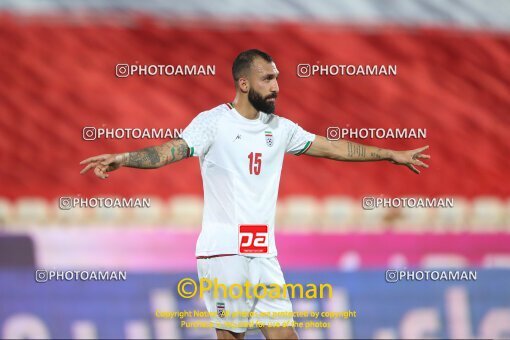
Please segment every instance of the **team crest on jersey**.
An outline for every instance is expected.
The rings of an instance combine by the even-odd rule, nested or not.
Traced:
[[[217,305],[217,314],[220,318],[224,318],[226,313],[225,312],[225,304],[221,302],[219,302],[215,305]]]
[[[272,147],[274,142],[273,141],[273,135],[271,131],[265,131],[265,136],[266,144],[268,147]]]

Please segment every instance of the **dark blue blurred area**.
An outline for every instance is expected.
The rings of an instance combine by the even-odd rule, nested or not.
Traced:
[[[287,283],[315,284],[328,283],[334,287],[332,298],[305,300],[293,299],[294,311],[335,312],[356,311],[356,316],[348,319],[318,319],[313,321],[329,322],[329,328],[297,328],[301,338],[373,338],[377,337],[414,338],[432,337],[437,338],[510,338],[509,324],[500,322],[510,315],[510,272],[506,270],[477,270],[477,281],[404,281],[392,283],[385,282],[385,272],[377,270],[353,272],[318,272],[314,273],[294,272],[286,274]],[[214,333],[211,329],[181,328],[179,319],[156,318],[155,310],[171,312],[193,310],[205,311],[205,306],[200,299],[195,298],[187,300],[178,297],[176,287],[179,280],[186,277],[197,279],[195,273],[170,274],[158,273],[127,273],[127,280],[114,282],[88,281],[51,281],[36,284],[33,270],[2,270],[0,274],[0,322],[3,338],[81,338],[92,335],[101,338],[214,338]],[[260,337],[260,332],[249,332],[248,337]],[[312,319],[295,318],[295,321],[306,322]],[[186,321],[208,320],[187,317]]]

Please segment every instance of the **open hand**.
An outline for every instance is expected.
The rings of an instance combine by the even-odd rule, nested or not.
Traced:
[[[80,162],[81,165],[86,165],[86,167],[81,170],[79,174],[84,174],[91,169],[94,168],[94,172],[96,176],[102,179],[106,179],[110,176],[106,173],[116,170],[121,167],[126,157],[122,154],[104,154],[92,157],[91,157]]]
[[[427,144],[427,146],[420,148],[412,150],[398,151],[393,151],[390,161],[395,164],[400,165],[404,165],[408,167],[412,171],[418,174],[421,172],[414,166],[419,166],[425,168],[429,168],[428,164],[424,163],[419,159],[430,159],[430,155],[424,154],[422,152],[430,147]]]

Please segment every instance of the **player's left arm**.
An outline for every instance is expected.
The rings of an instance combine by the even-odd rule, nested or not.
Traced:
[[[419,159],[430,159],[430,155],[421,153],[430,146],[425,146],[417,149],[398,151],[360,144],[344,140],[331,141],[324,137],[317,135],[311,146],[305,153],[306,155],[325,158],[340,161],[349,161],[353,162],[366,161],[379,161],[386,160],[398,165],[404,165],[417,174],[421,172],[414,166],[419,166],[428,169],[428,165]]]

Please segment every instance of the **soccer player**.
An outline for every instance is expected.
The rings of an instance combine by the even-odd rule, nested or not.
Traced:
[[[279,93],[278,78],[279,72],[271,56],[259,50],[252,49],[240,53],[233,62],[232,73],[235,84],[236,96],[232,102],[217,106],[196,116],[183,132],[182,139],[174,139],[161,145],[150,147],[137,151],[118,154],[105,154],[89,158],[79,163],[87,166],[81,170],[82,174],[92,169],[97,177],[106,179],[111,171],[124,167],[147,169],[161,167],[194,156],[199,157],[204,190],[204,208],[202,228],[196,247],[198,278],[216,279],[225,285],[238,284],[286,284],[277,257],[274,234],[275,211],[282,164],[285,153],[326,158],[339,161],[387,161],[406,166],[415,173],[420,173],[416,166],[429,167],[419,159],[431,158],[423,152],[428,146],[412,150],[397,151],[359,144],[344,140],[332,141],[308,132],[290,120],[275,114],[275,103]],[[232,299],[215,296],[211,292],[205,295],[205,303],[209,312],[218,314],[212,318],[218,338],[243,339],[250,321],[265,326],[270,322],[292,322],[292,306],[289,297],[255,299]],[[298,338],[293,327],[272,327],[262,326],[261,330],[266,338]],[[224,324],[229,318],[224,311],[231,313],[252,312],[253,317],[235,318],[235,323]],[[283,312],[284,317],[269,320],[256,316],[264,313]]]

